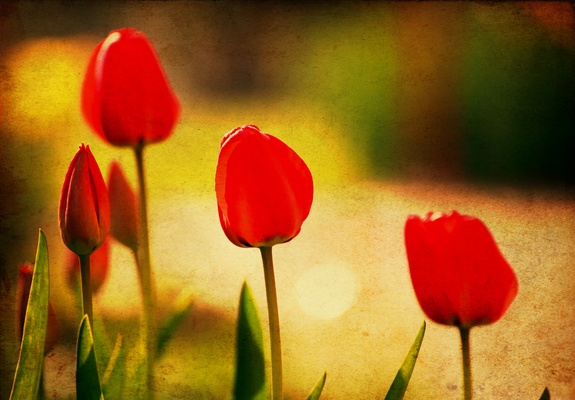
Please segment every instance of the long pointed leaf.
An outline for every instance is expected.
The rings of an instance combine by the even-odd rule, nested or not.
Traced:
[[[178,302],[173,312],[161,327],[158,333],[156,355],[157,360],[163,355],[168,344],[181,324],[185,321],[186,317],[188,316],[193,304],[193,296],[189,296]]]
[[[49,276],[48,253],[45,234],[40,230],[34,270],[28,303],[18,364],[16,370],[10,399],[32,399],[37,397],[42,374],[45,341],[48,317],[49,291]]]
[[[323,375],[320,379],[310,394],[307,398],[307,400],[318,400],[322,392],[326,379],[326,375],[325,371]]]
[[[543,392],[540,398],[540,400],[550,400],[550,393],[547,387],[546,387]]]
[[[265,379],[265,366],[263,348],[263,339],[261,322],[257,310],[252,293],[247,283],[245,281],[241,291],[239,307],[237,327],[237,359],[234,389],[234,398],[237,400],[266,398]]]
[[[426,323],[424,321],[418,333],[395,378],[384,400],[398,400],[402,399],[406,390],[413,371],[424,336],[426,327]]]
[[[124,338],[122,334],[118,334],[114,348],[112,352],[105,372],[101,381],[103,392],[105,397],[113,399],[121,397],[125,376],[127,375],[125,363],[125,359],[127,351],[127,347],[124,342]]]
[[[146,356],[147,348],[146,338],[141,334],[140,336],[129,350],[125,361],[126,365],[127,377],[125,381],[125,385],[124,392],[128,395],[131,400],[144,400],[148,399],[150,395],[147,390],[148,386],[147,380],[149,375],[149,367],[148,360]]]
[[[77,346],[76,392],[78,400],[99,400],[104,399],[101,388],[96,359],[92,331],[88,317],[85,314],[80,324]]]

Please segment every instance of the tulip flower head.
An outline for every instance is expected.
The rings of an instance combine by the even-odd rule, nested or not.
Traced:
[[[17,299],[16,304],[16,323],[19,338],[21,339],[23,334],[28,302],[33,278],[33,266],[29,261],[19,266],[19,275],[16,296]],[[60,333],[58,321],[57,321],[55,312],[51,303],[48,303],[48,316],[46,336],[45,341],[44,354],[48,354],[55,346],[59,338]]]
[[[292,240],[300,231],[301,226],[310,212],[313,196],[313,183],[311,174],[305,163],[293,150],[280,140],[269,134],[260,132],[258,126],[246,125],[228,132],[221,141],[215,180],[215,187],[220,220],[223,230],[230,241],[239,247],[269,247]]]
[[[500,319],[514,299],[518,290],[518,283],[515,274],[499,250],[490,232],[481,220],[473,217],[459,214],[455,211],[433,218],[434,213],[428,213],[426,217],[410,216],[405,224],[405,242],[410,272],[415,293],[423,310],[430,319],[441,324],[470,328],[477,325],[490,324]]]
[[[96,47],[89,62],[82,88],[82,109],[85,119],[98,135],[112,145],[137,147],[149,143],[163,141],[170,136],[180,114],[180,105],[169,84],[152,45],[144,34],[131,28],[125,28],[113,31],[101,42]]]
[[[103,244],[91,254],[90,271],[90,280],[92,287],[92,293],[96,294],[107,279],[109,268],[110,249],[109,240],[105,240]],[[72,252],[68,252],[67,271],[68,282],[73,289],[76,289],[80,278],[80,264],[78,256]]]
[[[61,194],[59,209],[59,224],[62,238],[67,247],[78,255],[88,255],[94,252],[104,241],[109,231],[110,221],[110,213],[108,195],[104,181],[97,163],[91,152],[89,147],[82,144],[72,161],[67,172]]]
[[[138,240],[138,228],[139,224],[138,211],[138,203],[134,192],[129,183],[118,162],[114,161],[111,165],[108,180],[108,191],[110,204],[111,218],[111,233],[115,239],[135,252],[137,248]]]

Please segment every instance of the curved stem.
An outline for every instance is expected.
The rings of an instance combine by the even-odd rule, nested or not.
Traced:
[[[471,400],[472,398],[471,368],[470,363],[470,353],[469,336],[470,328],[466,328],[460,327],[461,345],[462,352],[463,370],[464,400]]]
[[[144,169],[143,153],[144,145],[134,147],[136,160],[139,188],[139,210],[140,224],[138,233],[139,237],[138,243],[137,260],[143,307],[142,335],[146,345],[147,383],[149,396],[152,397],[152,369],[155,356],[155,319],[156,297],[155,286],[152,276],[150,253],[148,220],[147,201],[147,192]]]
[[[93,311],[92,302],[92,289],[91,285],[90,264],[90,255],[78,255],[79,259],[81,272],[81,281],[82,303],[82,315],[88,315],[90,326],[94,329]]]
[[[277,296],[276,290],[273,261],[272,252],[272,247],[260,247],[262,257],[264,272],[269,320],[271,351],[272,379],[272,400],[282,400],[282,372],[281,345],[279,319]]]

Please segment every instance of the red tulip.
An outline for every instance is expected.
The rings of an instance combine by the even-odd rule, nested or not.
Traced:
[[[82,100],[82,111],[87,121],[99,136],[111,144],[119,146],[138,146],[148,143],[163,141],[169,137],[180,113],[179,102],[171,89],[153,48],[146,36],[130,27],[110,32],[108,37],[97,45],[89,62],[83,85]]]
[[[459,214],[454,211],[450,214],[443,214],[435,219],[431,212],[423,219],[417,216],[409,216],[405,226],[405,243],[413,286],[420,305],[429,318],[438,323],[468,328],[473,326],[493,323],[501,318],[517,294],[518,286],[515,274],[499,250],[491,234],[483,222],[476,218]]]
[[[273,136],[259,131],[256,126],[247,125],[230,131],[223,137],[220,147],[215,182],[219,216],[223,230],[230,241],[239,247],[268,247],[291,240],[299,233],[302,224],[309,214],[313,197],[313,183],[311,173],[302,159],[287,145]]]
[[[136,196],[125,176],[118,162],[114,161],[111,165],[108,180],[108,190],[111,214],[111,232],[115,239],[135,252],[137,248],[138,238],[138,227],[139,223],[138,212],[138,206]]]
[[[90,262],[90,273],[92,289],[93,294],[97,293],[107,278],[108,274],[109,266],[110,251],[109,240],[105,240],[103,244],[91,255]],[[69,284],[75,289],[77,288],[77,284],[80,276],[80,265],[79,258],[74,252],[68,252],[67,268],[68,280]]]
[[[16,297],[17,295],[16,309],[18,334],[21,340],[23,333],[27,308],[32,282],[32,264],[27,262],[19,266],[19,276]],[[45,342],[44,353],[47,354],[54,348],[59,338],[59,326],[56,317],[56,315],[51,303],[49,302],[47,328]]]
[[[69,249],[79,255],[88,255],[95,251],[104,241],[109,231],[110,221],[110,213],[108,195],[104,181],[97,163],[91,152],[89,147],[82,144],[71,163],[67,172],[61,195],[59,209],[59,222],[62,239]]]

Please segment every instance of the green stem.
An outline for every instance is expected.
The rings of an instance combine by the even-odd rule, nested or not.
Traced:
[[[93,318],[92,295],[91,279],[90,270],[90,255],[78,255],[79,259],[81,272],[82,300],[82,315],[88,315],[89,321],[93,330],[94,324]]]
[[[460,327],[461,345],[462,352],[463,370],[464,400],[471,400],[472,398],[471,368],[470,363],[470,351],[469,338],[470,328],[466,328]]]
[[[272,252],[272,247],[260,247],[263,263],[265,280],[270,332],[271,352],[272,378],[272,400],[282,400],[282,363],[280,331],[278,307],[274,270]]]
[[[145,341],[146,349],[147,391],[151,399],[152,397],[152,369],[155,356],[155,320],[156,298],[155,284],[152,278],[152,271],[151,267],[149,237],[147,202],[147,191],[145,179],[143,155],[144,144],[134,148],[135,153],[138,177],[139,189],[139,215],[140,219],[138,247],[136,260],[137,260],[143,307],[142,336]]]

